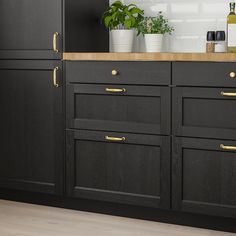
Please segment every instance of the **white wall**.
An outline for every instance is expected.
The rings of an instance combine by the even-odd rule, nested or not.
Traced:
[[[230,0],[123,0],[123,2],[127,4],[131,3],[135,3],[141,8],[145,10],[145,16],[155,16],[159,11],[163,11],[163,13],[169,20],[170,24],[174,26],[175,32],[170,36],[165,37],[165,41],[163,51],[180,52],[205,52],[205,46],[206,32],[210,30],[226,30],[226,18],[229,12],[229,4]],[[144,51],[145,47],[142,36],[135,40],[134,51]],[[111,2],[114,0],[110,0]]]

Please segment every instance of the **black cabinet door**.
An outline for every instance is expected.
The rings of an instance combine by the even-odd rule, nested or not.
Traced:
[[[25,59],[29,58],[34,59],[58,59],[62,56],[53,50],[54,33],[59,33],[54,37],[58,48],[60,52],[62,49],[62,0],[0,0],[0,27],[1,31],[0,44],[0,58],[19,59]]]
[[[39,192],[54,194],[61,194],[62,190],[63,170],[62,166],[63,156],[63,117],[61,64],[50,61],[5,61],[0,61],[0,105],[1,109],[0,124],[0,187],[5,188]],[[53,85],[53,71],[56,66],[58,69],[55,73],[55,82],[59,84],[58,88]]]
[[[67,84],[67,128],[98,130],[104,130],[124,132],[155,134],[159,134],[166,135],[170,134],[170,88],[166,87],[149,86],[101,85],[73,84]]]
[[[82,131],[84,130],[75,131],[67,130],[67,194],[71,197],[92,199],[145,206],[154,207],[158,207],[168,209],[170,206],[170,142],[169,137],[164,137],[149,135],[142,135],[122,133],[101,132],[95,131]]]
[[[208,138],[231,139],[236,139],[236,89],[216,88],[187,88],[182,87],[178,88],[173,88],[173,131],[174,135],[181,136],[199,137]]]
[[[173,199],[172,204],[174,210],[176,210],[199,213],[227,217],[236,217],[236,141],[189,138],[175,138],[173,148],[173,168],[172,181],[173,185],[172,194]]]

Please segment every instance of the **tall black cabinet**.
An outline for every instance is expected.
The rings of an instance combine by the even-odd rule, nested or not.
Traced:
[[[71,0],[0,0],[0,27],[1,31],[0,40],[0,105],[1,109],[0,124],[1,128],[0,141],[0,188],[15,189],[52,194],[63,194],[63,186],[64,171],[63,167],[64,141],[63,71],[62,56],[64,51],[94,51],[106,51],[108,47],[108,34],[101,24],[100,20],[102,13],[108,5],[108,1],[101,1],[89,0],[85,1]]]

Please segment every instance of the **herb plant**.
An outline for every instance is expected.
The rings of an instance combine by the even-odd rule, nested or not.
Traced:
[[[125,5],[120,1],[115,1],[106,11],[103,15],[102,19],[103,19],[105,26],[111,30],[118,29],[137,29],[141,21],[142,22],[144,18],[144,11],[137,7],[135,4]]]
[[[163,17],[162,12],[159,12],[159,15],[156,17],[145,17],[142,22],[139,23],[138,28],[138,36],[140,33],[144,35],[145,34],[171,34],[174,30],[174,28],[169,25],[168,21],[169,20]]]

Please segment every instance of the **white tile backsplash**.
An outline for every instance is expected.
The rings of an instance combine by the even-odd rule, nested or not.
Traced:
[[[229,4],[231,0],[122,0],[126,4],[135,3],[141,8],[145,10],[145,16],[155,16],[160,10],[168,18],[171,25],[174,26],[175,30],[171,36],[165,36],[163,51],[178,52],[205,52],[205,44],[206,32],[209,30],[226,30],[226,18],[229,11]],[[140,36],[135,39],[134,48],[134,52],[145,51],[144,39]],[[110,0],[112,3],[114,0]]]

